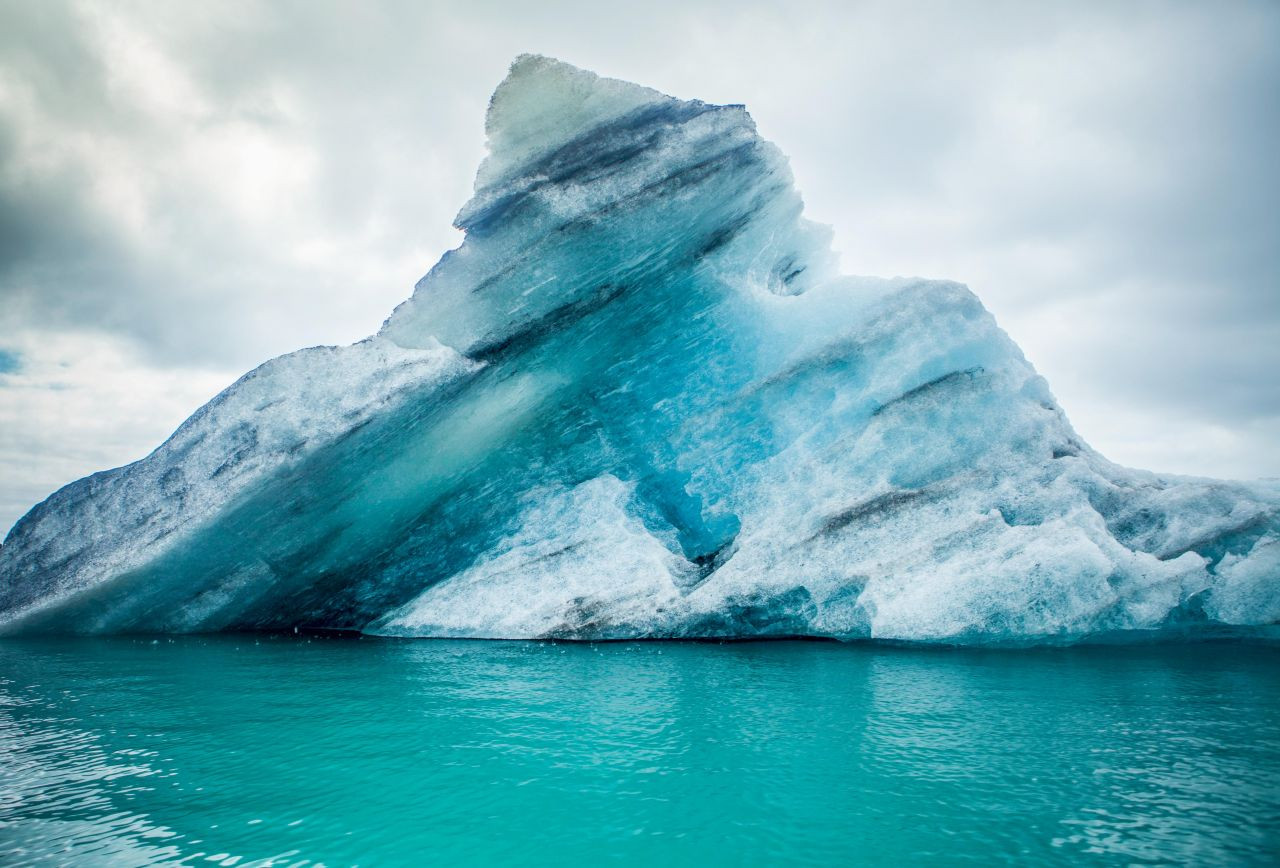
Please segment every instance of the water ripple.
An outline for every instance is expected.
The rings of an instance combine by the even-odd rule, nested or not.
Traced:
[[[1280,847],[1280,652],[1273,648],[1222,646],[1002,651],[906,649],[807,643],[558,645],[534,643],[343,641],[242,636],[175,640],[5,640],[0,645],[0,857],[4,864],[308,865],[491,862],[544,865],[591,861],[739,864],[904,862],[1076,864],[1094,862],[1267,863]]]

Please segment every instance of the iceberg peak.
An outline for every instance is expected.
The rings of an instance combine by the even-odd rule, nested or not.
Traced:
[[[826,230],[806,220],[785,156],[759,136],[745,108],[684,101],[535,55],[522,55],[492,97],[486,124],[490,152],[456,221],[466,238],[430,270],[374,337],[347,347],[306,349],[265,363],[213,399],[145,460],[69,484],[26,514],[0,548],[0,632],[194,631],[312,626],[408,636],[615,638],[805,636],[959,642],[1055,642],[1137,631],[1265,628],[1280,621],[1280,486],[1167,477],[1113,466],[1082,442],[1045,384],[971,291],[952,282],[839,276]]]
[[[587,132],[646,105],[671,101],[669,97],[649,88],[616,79],[606,78],[556,59],[536,54],[522,54],[514,60],[507,75],[495,90],[490,100],[485,122],[489,151],[476,177],[476,190],[497,184]]]

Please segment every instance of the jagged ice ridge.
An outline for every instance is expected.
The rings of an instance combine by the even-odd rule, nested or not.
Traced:
[[[678,100],[539,56],[521,56],[493,96],[486,123],[490,150],[455,224],[466,232],[373,337],[348,347],[307,349],[267,362],[216,397],[146,459],[69,484],[24,516],[0,548],[0,632],[109,632],[334,627],[385,635],[567,638],[813,636],[971,642],[1065,641],[1126,631],[1262,626],[1280,622],[1280,485],[1165,477],[1115,466],[1081,443],[1048,388],[971,292],[952,282],[839,276],[825,229],[806,221],[783,154],[758,136],[745,108]]]

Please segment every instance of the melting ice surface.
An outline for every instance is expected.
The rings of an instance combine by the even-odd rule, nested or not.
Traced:
[[[466,241],[441,259],[375,336],[347,348],[311,348],[268,362],[217,396],[145,460],[69,484],[21,519],[0,549],[0,629],[10,632],[192,631],[322,626],[410,636],[621,638],[801,635],[955,641],[1055,641],[1132,630],[1270,625],[1280,621],[1280,486],[1165,477],[1113,466],[1079,440],[1045,384],[972,293],[955,283],[839,276],[823,229],[806,221],[783,154],[760,137],[744,108],[682,101],[537,56],[522,56],[494,94],[486,122],[490,152],[456,221]]]

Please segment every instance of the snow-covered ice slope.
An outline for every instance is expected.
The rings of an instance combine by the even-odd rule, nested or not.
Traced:
[[[466,242],[444,256],[373,338],[349,347],[308,349],[267,363],[215,398],[145,460],[70,484],[28,513],[0,548],[0,630],[109,632],[324,626],[406,636],[715,637],[806,635],[976,642],[1059,641],[1131,630],[1271,625],[1280,620],[1280,486],[1166,477],[1115,467],[1080,442],[1044,382],[967,288],[947,282],[838,276],[824,229],[806,221],[783,154],[760,138],[743,107],[686,102],[537,56],[522,56],[494,95],[487,120],[490,153],[457,220]]]

